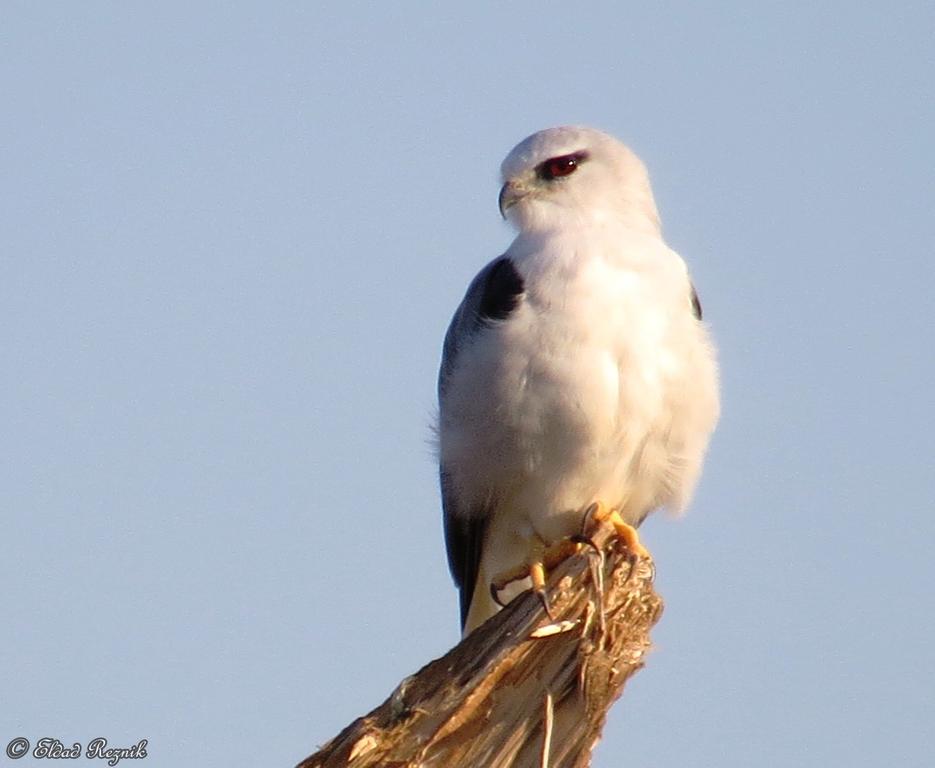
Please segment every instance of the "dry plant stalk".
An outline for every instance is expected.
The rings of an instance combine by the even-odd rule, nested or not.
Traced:
[[[603,526],[594,538],[603,556],[589,550],[564,562],[549,581],[549,596],[554,618],[549,619],[535,595],[527,591],[443,656],[404,680],[382,705],[355,721],[313,755],[302,761],[297,768],[543,768],[582,768],[590,764],[591,751],[599,740],[608,709],[621,694],[626,680],[641,668],[650,646],[649,631],[661,615],[663,602],[653,589],[653,564],[645,559],[633,564],[627,554],[615,551],[612,530]]]

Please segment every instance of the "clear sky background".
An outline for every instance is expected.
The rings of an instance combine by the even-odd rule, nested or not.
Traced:
[[[536,129],[567,123],[594,124],[626,140],[649,165],[667,239],[687,259],[721,351],[724,412],[693,509],[681,522],[654,517],[643,528],[668,608],[654,635],[657,648],[612,713],[594,765],[667,767],[935,765],[935,457],[935,149],[935,5],[929,2],[473,4],[471,11],[411,3],[4,3],[0,23],[0,511],[0,747],[15,737],[150,744],[145,766],[290,766],[385,698],[400,679],[449,649],[458,639],[457,600],[446,566],[430,433],[442,336],[471,276],[513,238],[496,207],[499,162],[515,143]]]

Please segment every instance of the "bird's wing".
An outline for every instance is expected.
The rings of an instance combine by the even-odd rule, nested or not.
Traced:
[[[524,286],[522,278],[508,257],[501,256],[490,263],[474,278],[454,316],[445,337],[438,387],[441,416],[439,428],[444,429],[446,408],[451,406],[445,401],[450,378],[457,373],[456,363],[460,352],[479,337],[491,323],[505,320],[521,302]],[[459,501],[457,491],[451,481],[451,470],[442,463],[440,474],[445,537],[449,566],[454,580],[460,591],[460,609],[462,630],[472,601],[480,562],[489,509],[465,509]]]
[[[690,283],[690,297],[693,314],[697,320],[702,320],[703,316],[702,306],[696,289],[694,285]]]
[[[440,471],[445,539],[449,565],[454,580],[459,589],[459,598],[461,629],[464,629],[473,596],[481,559],[483,542],[488,518],[487,510],[481,510],[469,515],[460,514],[456,511],[457,501],[444,467]]]

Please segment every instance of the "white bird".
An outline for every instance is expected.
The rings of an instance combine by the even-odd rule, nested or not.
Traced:
[[[502,164],[501,213],[520,231],[504,255],[490,262],[473,280],[447,331],[439,380],[438,446],[447,552],[453,577],[460,590],[461,625],[465,635],[500,609],[489,588],[505,574],[528,575],[541,590],[543,552],[580,531],[583,513],[595,502],[619,515],[618,528],[635,527],[660,506],[681,512],[692,494],[720,408],[715,355],[685,263],[662,239],[658,214],[644,165],[626,146],[607,134],[584,127],[558,127],[535,133],[516,146]],[[530,583],[528,579],[505,588],[503,598],[510,598]],[[632,528],[631,545],[641,550]]]

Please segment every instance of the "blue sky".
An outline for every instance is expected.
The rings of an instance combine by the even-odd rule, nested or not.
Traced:
[[[595,766],[928,766],[935,751],[935,669],[930,660],[935,592],[935,412],[933,340],[935,152],[935,7],[931,3],[579,4],[515,3],[429,9],[421,4],[10,3],[0,26],[0,225],[0,334],[4,385],[0,391],[0,607],[0,739],[57,737],[67,744],[104,736],[115,746],[149,739],[147,766],[291,765],[386,697],[399,680],[458,640],[457,601],[445,562],[430,433],[442,336],[469,279],[513,237],[496,209],[498,163],[515,143],[536,129],[567,123],[594,124],[628,141],[649,166],[668,241],[688,262],[721,352],[724,412],[696,501],[683,521],[652,518],[643,528],[668,608],[655,634],[656,651],[611,714]]]

